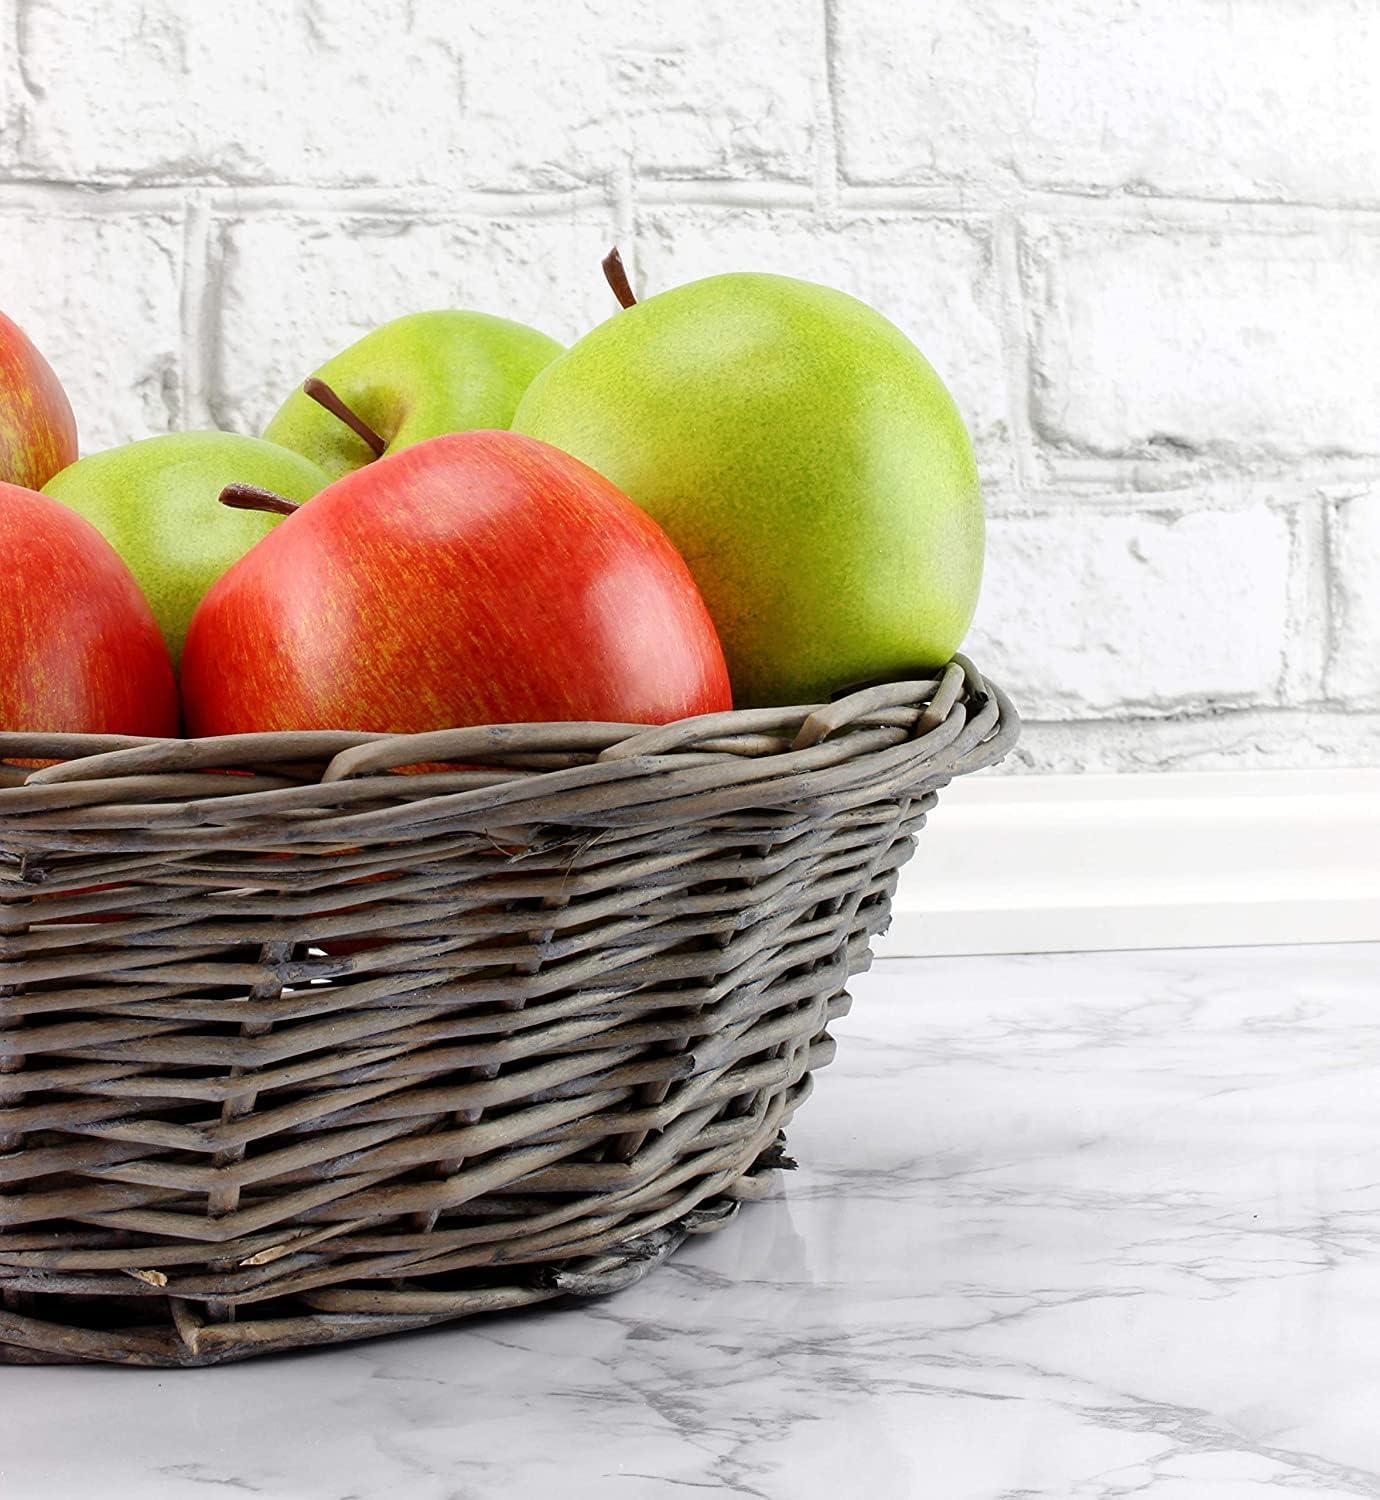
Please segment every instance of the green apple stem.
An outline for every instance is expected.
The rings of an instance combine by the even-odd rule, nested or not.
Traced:
[[[637,300],[632,288],[618,248],[614,246],[601,263],[605,277],[616,298],[624,309],[634,306]]]
[[[301,507],[299,503],[279,494],[260,487],[241,483],[232,483],[223,488],[218,497],[219,503],[230,508],[291,516]]]
[[[355,412],[349,407],[329,384],[312,375],[304,381],[303,390],[306,395],[333,415],[353,431],[372,451],[376,458],[383,456],[388,446],[387,442]]]

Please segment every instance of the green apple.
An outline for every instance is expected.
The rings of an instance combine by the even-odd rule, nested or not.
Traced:
[[[83,457],[51,479],[42,491],[80,513],[99,530],[127,564],[147,599],[176,663],[191,616],[210,585],[278,522],[279,516],[229,508],[217,503],[221,489],[235,482],[264,488],[300,502],[311,498],[329,483],[324,472],[302,456],[258,438],[214,431],[199,431],[155,437]]]
[[[508,427],[520,396],[537,373],[563,350],[559,343],[523,324],[476,312],[441,310],[407,315],[380,326],[326,362],[308,381],[325,387],[362,426],[352,432],[350,421],[300,388],[292,393],[270,422],[263,436],[308,458],[335,479],[379,457],[433,437],[461,430]]]
[[[628,306],[586,335],[536,377],[519,404],[512,428],[565,449],[606,476],[659,522],[683,553],[718,626],[739,707],[821,701],[848,685],[934,668],[960,645],[977,603],[984,551],[984,519],[974,455],[962,419],[944,384],[914,345],[882,315],[844,293],[779,275],[740,273],[696,281]]]

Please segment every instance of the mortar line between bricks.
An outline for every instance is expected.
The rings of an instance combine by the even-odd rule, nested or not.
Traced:
[[[1019,224],[1014,214],[999,214],[993,226],[993,250],[999,294],[998,314],[1007,387],[1006,403],[1016,487],[1023,494],[1037,485],[1038,446],[1031,416],[1033,370],[1033,341],[1026,326],[1026,306],[1020,263]]]
[[[638,202],[651,206],[682,206],[688,208],[739,208],[812,213],[818,208],[817,189],[812,185],[773,181],[746,181],[705,184],[666,178],[642,177],[636,183]]]
[[[1280,696],[1287,702],[1315,701],[1323,696],[1327,660],[1328,584],[1324,530],[1326,502],[1316,489],[1304,502],[1291,504],[1277,498],[1272,507],[1284,516],[1290,535],[1286,600],[1286,629],[1281,646]]]
[[[1022,732],[1048,733],[1068,730],[1124,728],[1163,729],[1196,729],[1213,725],[1226,729],[1249,727],[1259,723],[1272,726],[1298,726],[1321,720],[1347,721],[1380,731],[1380,707],[1327,698],[1295,703],[1231,703],[1218,708],[1197,706],[1202,700],[1185,698],[1181,703],[1173,702],[1161,712],[1148,712],[1128,700],[1125,709],[1114,708],[1085,712],[1082,716],[1033,718],[1022,714]]]
[[[1338,216],[1353,216],[1371,222],[1380,221],[1380,202],[1337,200],[1320,200],[1183,193],[1140,193],[1117,189],[1109,190],[1045,185],[1021,184],[1021,195],[1035,207],[1055,208],[1069,202],[1085,204],[1091,213],[1138,205],[1149,216],[1153,216],[1159,205],[1166,205],[1171,212],[1218,212],[1225,209],[1270,215],[1306,214],[1328,221]]]
[[[15,0],[12,11],[13,31],[13,58],[12,71],[22,98],[20,109],[19,152],[21,156],[27,146],[30,123],[30,106],[41,96],[41,92],[30,72],[28,58],[28,27],[32,0]]]
[[[815,179],[816,211],[827,224],[837,220],[840,203],[842,176],[840,154],[842,140],[839,113],[837,63],[837,0],[819,0],[820,33],[823,71],[817,87],[823,97],[817,97],[815,113],[816,144]]]
[[[1106,490],[1102,492],[1081,493],[1058,489],[1049,490],[1031,489],[1013,497],[1008,493],[986,507],[990,516],[1009,520],[1061,516],[1141,516],[1170,520],[1199,515],[1227,515],[1269,507],[1283,514],[1296,514],[1322,504],[1324,483],[1274,481],[1246,476],[1226,484],[1192,485],[1165,491]]]
[[[1278,486],[1293,484],[1316,487],[1329,484],[1348,483],[1370,486],[1380,480],[1380,455],[1264,454],[1243,449],[1182,460],[1169,459],[1148,453],[1113,455],[1086,450],[1079,452],[1056,449],[1035,439],[1042,467],[1028,487],[1031,493],[1106,489],[1146,496],[1202,487],[1256,482]]]
[[[168,212],[181,207],[190,192],[197,192],[219,218],[275,213],[308,217],[314,214],[407,217],[420,221],[472,217],[527,219],[538,220],[610,205],[606,183],[558,193],[488,192],[449,193],[430,188],[327,187],[286,183],[233,184],[188,180],[150,183],[118,183],[30,178],[13,175],[0,178],[0,204],[33,210],[94,216]]]
[[[181,295],[179,308],[180,334],[179,356],[183,426],[194,426],[210,422],[208,396],[210,373],[208,365],[210,354],[206,310],[210,225],[210,211],[198,192],[189,197],[185,212]]]
[[[1324,602],[1323,659],[1321,677],[1321,689],[1325,696],[1329,692],[1341,647],[1340,632],[1340,611],[1337,598],[1341,567],[1336,530],[1338,521],[1337,510],[1343,499],[1334,497],[1324,497],[1322,504],[1322,564],[1324,575]]]
[[[227,410],[224,383],[223,301],[224,297],[227,249],[225,232],[212,221],[209,225],[205,246],[206,261],[200,313],[205,365],[205,382],[204,395],[208,418],[213,425],[224,430],[238,430],[232,412]]]
[[[621,245],[630,279],[635,289],[641,287],[639,202],[636,190],[636,174],[630,151],[614,174],[611,186],[615,224],[615,242]]]
[[[1323,228],[1349,221],[1363,228],[1380,227],[1380,204],[1169,194],[1130,193],[1119,189],[1102,190],[1041,187],[997,180],[976,186],[945,180],[927,184],[861,184],[844,181],[841,188],[842,207],[851,212],[992,213],[1003,207],[1024,214],[1098,222],[1109,221],[1152,227],[1168,218],[1180,225],[1271,227],[1269,221],[1284,220],[1282,227],[1296,232],[1300,221],[1309,226]]]
[[[1023,713],[1019,728],[1040,735],[1054,735],[1070,730],[1108,733],[1116,729],[1158,730],[1177,729],[1203,729],[1211,725],[1228,731],[1259,728],[1300,730],[1320,721],[1380,732],[1380,708],[1328,697],[1297,703],[1228,703],[1222,706],[1202,706],[1202,699],[1186,698],[1168,703],[1160,712],[1146,712],[1143,706],[1128,700],[1127,705],[1082,712],[1082,717],[1054,718],[1032,718]],[[1254,766],[1240,766],[1246,772]]]
[[[508,190],[450,192],[427,184],[398,188],[290,183],[225,183],[192,178],[147,182],[29,176],[14,172],[0,178],[0,205],[86,214],[167,212],[184,204],[188,192],[198,192],[218,217],[255,213],[405,215],[424,221],[479,216],[536,219],[608,206],[607,185],[598,182],[561,192]],[[925,187],[841,186],[837,211],[845,215],[888,213],[989,220],[1002,213],[1111,224],[1130,230],[1163,228],[1166,222],[1209,230],[1298,232],[1302,228],[1328,232],[1347,227],[1367,232],[1380,229],[1380,206],[1224,199],[1003,189],[1000,185],[975,192],[956,183]],[[634,184],[639,202],[712,208],[813,209],[818,206],[818,184],[766,179],[708,181],[637,174]]]
[[[4,101],[3,127],[13,140],[20,143],[21,150],[27,124],[27,106],[31,96],[24,77],[22,63],[21,6],[17,3],[12,6],[9,21],[10,38],[0,71],[0,100]]]

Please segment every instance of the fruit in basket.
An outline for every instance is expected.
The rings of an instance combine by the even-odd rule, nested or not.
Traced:
[[[719,628],[739,707],[818,701],[847,686],[947,662],[965,634],[977,600],[984,549],[984,521],[973,451],[959,412],[939,377],[911,342],[879,313],[843,293],[784,276],[753,273],[712,276],[637,302],[624,290],[625,309],[590,332],[537,376],[519,404],[512,429],[558,445],[604,474],[660,523],[685,557]]]
[[[726,668],[713,625],[684,563],[658,526],[599,475],[555,448],[502,431],[475,431],[432,439],[343,477],[272,531],[212,587],[193,618],[182,661],[184,705],[191,734],[324,728],[409,732],[485,723],[582,719],[654,723],[731,707]]]
[[[0,313],[0,482],[37,489],[77,457],[77,433],[71,406],[57,376],[39,350],[16,324]]]
[[[171,661],[152,614],[129,570],[93,525],[57,502],[26,488],[0,482],[0,730],[51,733],[107,733],[168,737],[178,732],[178,709]]]
[[[286,400],[265,431],[265,437],[302,454],[324,469],[332,479],[429,438],[464,430],[508,427],[520,396],[537,372],[563,350],[561,344],[526,325],[474,311],[438,310],[403,316],[380,326],[326,362]]]
[[[149,602],[176,662],[193,612],[210,585],[277,523],[278,516],[229,509],[215,503],[221,489],[234,481],[260,486],[299,502],[309,499],[328,483],[326,474],[300,455],[256,437],[201,430],[151,438],[84,457],[50,481],[43,491],[76,511],[96,526],[129,566]]]

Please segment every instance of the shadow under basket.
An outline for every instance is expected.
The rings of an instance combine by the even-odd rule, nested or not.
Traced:
[[[828,1023],[849,1009],[848,978],[865,968],[917,830],[949,779],[1000,760],[1017,739],[1017,717],[1006,697],[960,657],[933,678],[869,688],[821,707],[740,711],[657,727],[585,723],[491,726],[412,736],[291,732],[196,741],[0,734],[0,1361],[194,1366],[378,1335],[630,1285],[690,1235],[720,1228],[784,1166],[781,1131],[834,1051]]]

